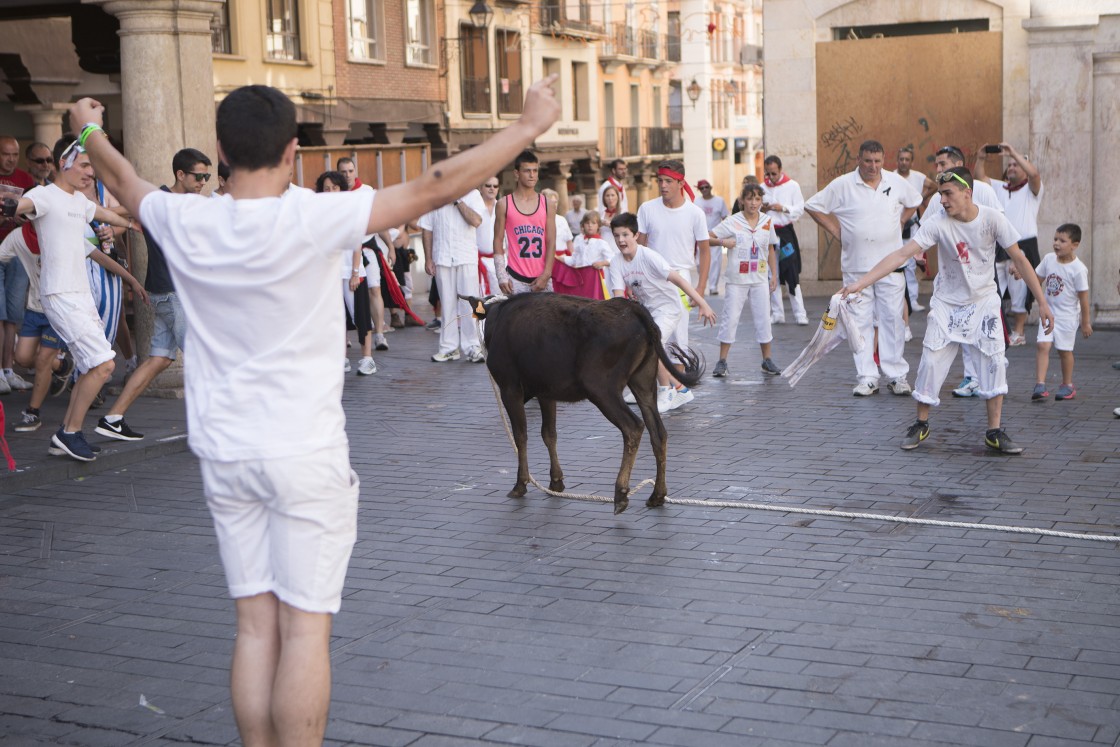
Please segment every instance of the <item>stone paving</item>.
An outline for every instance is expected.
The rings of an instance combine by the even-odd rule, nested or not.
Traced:
[[[516,466],[482,365],[428,362],[437,338],[421,329],[393,333],[374,378],[348,377],[345,395],[354,465],[363,480],[359,535],[332,644],[334,687],[328,745],[519,745],[597,747],[616,745],[961,745],[1031,747],[1120,743],[1120,554],[1117,543],[888,523],[735,508],[643,507],[648,487],[617,517],[608,505],[550,498],[532,488],[525,499],[508,499]],[[233,618],[194,459],[187,453],[152,455],[71,478],[28,447],[43,480],[0,484],[0,745],[149,745],[237,743],[227,688]],[[670,496],[859,511],[1114,535],[1120,532],[1120,370],[1120,332],[1102,330],[1077,348],[1077,400],[1031,404],[1034,347],[1012,348],[1005,425],[1028,450],[1019,458],[985,453],[983,403],[944,396],[929,439],[914,453],[896,446],[915,411],[908,397],[851,397],[855,369],[842,349],[814,368],[796,389],[759,373],[757,345],[739,341],[732,353],[729,379],[706,379],[692,404],[668,415]],[[560,407],[560,449],[570,491],[609,494],[622,452],[617,432],[587,403]],[[774,359],[785,365],[808,342],[812,327],[777,326]],[[536,475],[547,475],[547,458],[530,411],[530,458]],[[714,332],[693,327],[694,343],[714,366]],[[643,444],[635,479],[653,474],[649,444]],[[137,428],[152,418],[143,399],[129,418]],[[824,299],[810,299],[810,310],[819,317]],[[920,348],[907,347],[915,369]]]

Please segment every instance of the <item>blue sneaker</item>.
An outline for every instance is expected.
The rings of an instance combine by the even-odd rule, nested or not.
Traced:
[[[68,456],[80,461],[92,461],[97,457],[81,432],[65,433],[62,427],[51,438],[52,445]]]

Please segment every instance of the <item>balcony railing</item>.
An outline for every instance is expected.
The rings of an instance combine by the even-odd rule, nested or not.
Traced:
[[[655,32],[644,30],[639,31],[639,45],[638,56],[647,59],[661,59],[659,52],[659,35]]]
[[[626,57],[644,60],[669,61],[680,61],[680,37],[667,35],[645,30],[638,30],[623,24],[616,24],[606,30],[606,34],[600,46],[600,54],[605,57]]]
[[[607,159],[650,156],[655,155],[678,154],[683,152],[682,128],[662,127],[617,127],[603,129],[603,147],[602,158]]]
[[[569,15],[565,0],[541,0],[540,26],[544,29],[563,28],[568,30],[598,35],[603,32],[602,24],[595,22],[592,16],[590,2],[581,2],[577,14]]]
[[[498,114],[520,114],[522,111],[524,95],[522,89],[522,84],[521,80],[510,80],[508,83],[508,93],[502,92],[502,88],[499,88],[498,99]]]
[[[490,101],[490,82],[488,77],[479,78],[461,77],[462,109],[463,113],[487,113],[491,112]]]

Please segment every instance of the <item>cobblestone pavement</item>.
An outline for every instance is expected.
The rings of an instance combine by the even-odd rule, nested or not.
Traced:
[[[978,745],[982,747],[1115,744],[1120,740],[1120,554],[1116,543],[723,508],[645,508],[646,487],[619,517],[606,505],[550,498],[532,488],[525,499],[508,499],[516,466],[482,365],[428,362],[437,338],[418,328],[391,334],[376,377],[348,377],[345,395],[354,464],[363,481],[359,535],[332,644],[335,686],[327,738],[330,745],[527,745],[577,747],[620,745]],[[0,744],[152,745],[236,743],[227,687],[233,620],[194,458],[182,451],[44,484],[0,484]],[[794,388],[760,373],[757,345],[740,341],[731,354],[731,377],[705,380],[692,404],[668,415],[670,496],[847,510],[1107,534],[1120,533],[1120,370],[1120,332],[1103,330],[1077,346],[1077,399],[1031,403],[1034,347],[1012,348],[1005,426],[1027,449],[1020,458],[985,453],[983,403],[944,396],[929,439],[914,453],[897,446],[915,411],[911,400],[886,393],[863,399],[851,397],[855,368],[838,350]],[[622,452],[618,433],[586,403],[560,406],[560,449],[570,491],[609,494]],[[777,326],[774,358],[783,366],[808,342],[813,327]],[[547,457],[530,413],[530,467],[546,475]],[[715,364],[714,332],[693,327],[694,344]],[[649,444],[643,444],[634,477],[653,474]],[[148,401],[129,416],[140,431]],[[920,350],[914,342],[907,355],[915,369]],[[809,300],[818,317],[824,300]]]

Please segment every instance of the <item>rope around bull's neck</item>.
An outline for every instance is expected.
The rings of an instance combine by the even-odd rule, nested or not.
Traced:
[[[1078,533],[1030,527],[939,520],[871,513],[795,507],[737,501],[721,501],[687,498],[681,499],[666,497],[666,504],[712,508],[729,508],[854,519],[861,519],[902,524],[909,524],[1037,535],[1082,540],[1109,542],[1120,542],[1120,536]],[[590,502],[613,503],[613,498],[592,494],[584,494],[552,490],[542,485],[530,472],[529,480],[536,488],[553,497]],[[511,446],[517,457],[517,446],[511,430],[496,382],[487,367],[487,372],[495,395],[500,418]],[[628,495],[632,496],[643,487],[654,483],[654,479],[646,478],[629,490]],[[475,321],[481,346],[486,351],[481,322],[476,317]]]

